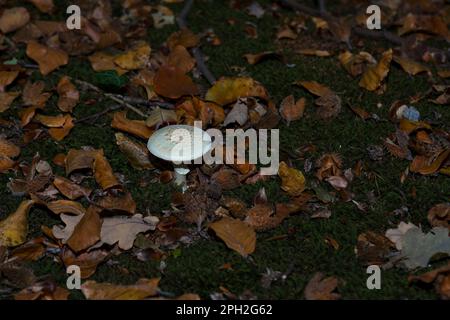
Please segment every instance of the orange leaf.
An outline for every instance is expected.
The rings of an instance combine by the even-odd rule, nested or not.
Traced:
[[[111,125],[114,128],[122,131],[127,132],[136,136],[144,139],[148,139],[152,135],[153,131],[152,129],[146,126],[145,121],[137,120],[130,120],[126,118],[127,111],[115,112],[113,118]]]
[[[301,98],[296,103],[294,97],[295,96],[291,95],[285,98],[284,98],[282,102],[281,101],[280,112],[281,116],[289,123],[289,122],[294,121],[300,119],[303,115],[305,109],[306,103],[306,98]]]
[[[81,289],[86,299],[91,300],[141,300],[145,298],[157,295],[158,291],[159,278],[155,278],[151,279],[139,279],[135,285],[117,285],[109,283],[98,283],[94,281],[87,281],[82,285]]]
[[[76,252],[78,252],[88,248],[93,245],[100,240],[100,236],[101,226],[102,222],[99,216],[97,208],[90,206],[84,215],[75,227],[72,234],[67,241],[67,245]]]
[[[39,68],[42,75],[46,75],[50,73],[61,66],[65,65],[69,62],[69,58],[66,52],[60,49],[51,48],[40,44],[34,41],[28,43],[26,52],[27,56],[34,60],[39,64]]]
[[[374,91],[380,87],[382,82],[389,72],[390,65],[393,55],[392,49],[389,49],[382,54],[382,58],[380,60],[377,64],[373,66],[369,66],[363,75],[358,85],[370,91]]]
[[[59,176],[56,176],[53,182],[54,185],[63,195],[72,200],[85,196],[88,196],[90,193],[92,191],[76,184],[70,180]]]
[[[241,77],[239,78],[223,78],[219,80],[210,88],[206,94],[205,99],[206,100],[214,102],[222,106],[231,103],[235,101],[241,97],[258,97],[264,100],[269,100],[268,94],[265,88],[259,83],[251,78],[245,77]]]
[[[191,71],[195,65],[195,60],[186,49],[184,46],[178,45],[177,45],[172,50],[167,58],[167,64],[179,69],[184,73],[187,73]]]
[[[66,117],[66,120],[62,128],[53,128],[49,129],[49,133],[51,137],[57,141],[61,141],[62,140],[69,134],[71,130],[74,126],[73,119],[70,115],[66,114],[65,119]]]
[[[96,154],[94,161],[94,176],[97,182],[99,183],[103,190],[110,189],[110,188],[119,186],[120,184],[115,176],[111,167],[108,161],[104,156],[102,150]]]
[[[174,66],[165,65],[160,68],[155,75],[154,80],[154,89],[157,94],[168,98],[175,99],[188,95],[197,95],[199,92],[197,85],[193,82],[191,78],[184,73],[183,70],[173,67]]]
[[[0,92],[3,92],[5,89],[5,87],[12,83],[17,77],[19,75],[19,71],[0,71]]]
[[[64,112],[72,112],[73,109],[77,104],[79,100],[80,96],[79,92],[75,86],[71,82],[69,77],[63,76],[60,80],[57,86],[57,91],[59,95],[58,103],[57,104],[59,109]]]

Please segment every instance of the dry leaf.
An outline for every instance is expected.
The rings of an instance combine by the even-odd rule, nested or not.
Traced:
[[[100,151],[96,150],[80,150],[70,149],[65,159],[65,164],[66,174],[69,175],[75,170],[88,169],[93,169],[93,163],[97,153]]]
[[[247,61],[249,64],[254,65],[259,63],[265,60],[272,59],[281,59],[282,57],[279,53],[271,51],[267,51],[263,52],[254,54],[244,54],[243,56]]]
[[[175,111],[173,110],[167,109],[163,109],[159,107],[155,107],[150,113],[148,117],[145,122],[147,126],[153,128],[157,128],[164,124],[170,124],[177,123],[178,121],[178,117]]]
[[[183,96],[196,95],[200,92],[197,86],[188,75],[185,74],[182,69],[168,65],[160,67],[155,76],[153,80],[154,84],[154,89],[157,94],[165,97],[173,99],[177,99]]]
[[[125,155],[132,166],[137,169],[152,169],[153,167],[152,163],[151,163],[149,158],[150,154],[147,147],[143,144],[130,139],[121,133],[116,133],[115,135],[116,139],[116,143],[121,151]]]
[[[32,3],[43,13],[50,13],[54,10],[55,6],[53,2],[53,0],[28,0]]]
[[[224,168],[216,172],[211,176],[211,180],[212,180],[219,184],[223,190],[231,190],[236,188],[240,186],[240,182],[238,173],[235,170],[229,169]]]
[[[24,200],[19,206],[16,211],[0,222],[0,246],[12,247],[17,246],[25,242],[27,237],[28,229],[28,213],[31,207],[35,203],[31,200]]]
[[[81,275],[81,279],[86,279],[93,275],[96,270],[98,265],[104,261],[108,256],[108,252],[101,250],[95,250],[88,252],[83,253],[77,256],[70,250],[64,247],[60,255],[61,259],[66,267],[71,265],[75,265],[79,267]]]
[[[118,243],[119,248],[126,250],[131,249],[136,238],[139,233],[143,233],[150,230],[155,230],[156,224],[160,221],[155,217],[150,217],[152,220],[142,218],[142,215],[138,214],[131,217],[127,217],[121,216],[104,218],[101,230],[101,242],[111,245]]]
[[[95,180],[99,183],[103,190],[106,190],[111,188],[120,186],[119,182],[115,176],[111,167],[108,161],[103,154],[103,150],[100,150],[100,152],[97,152],[94,159],[94,166],[93,168]]]
[[[30,15],[27,9],[23,7],[15,7],[10,9],[5,9],[0,17],[0,30],[5,34],[16,30],[26,25],[30,20]]]
[[[21,151],[20,148],[11,142],[0,136],[0,156],[4,156],[6,157],[13,158],[18,157]]]
[[[269,99],[268,94],[265,88],[259,83],[251,78],[245,77],[241,77],[239,78],[223,78],[217,81],[208,91],[205,96],[205,100],[212,101],[222,106],[233,102],[237,100],[242,97],[257,97],[267,101]]]
[[[19,92],[0,92],[0,113],[1,113],[9,109],[9,108],[12,103],[20,94]]]
[[[305,189],[305,185],[306,181],[301,171],[297,170],[298,169],[288,167],[285,162],[281,162],[279,166],[279,170],[278,174],[281,178],[282,182],[281,188],[285,191],[291,196],[295,197],[300,195]]]
[[[89,196],[90,192],[92,191],[88,189],[78,185],[73,182],[72,181],[62,177],[58,176],[56,176],[53,182],[54,186],[65,196],[71,200],[74,200],[84,196]]]
[[[254,230],[249,226],[245,223],[239,220],[225,217],[218,221],[211,224],[209,227],[214,230],[218,237],[223,240],[228,247],[234,250],[240,254],[245,257],[250,254],[254,252],[256,244],[256,234]]]
[[[39,114],[34,117],[35,120],[39,122],[43,125],[50,128],[56,128],[61,127],[65,124],[66,120],[65,116],[61,114],[56,116],[48,116]]]
[[[450,153],[450,149],[447,149],[439,154],[437,157],[430,157],[419,155],[415,157],[410,165],[410,171],[419,173],[423,175],[428,175],[436,173],[441,167],[445,160],[449,157]]]
[[[280,113],[284,120],[285,119],[288,123],[288,125],[291,121],[295,121],[299,119],[303,116],[306,104],[306,99],[304,98],[299,99],[296,103],[294,96],[290,95],[283,99],[281,103],[280,108]]]
[[[338,282],[337,278],[333,277],[329,277],[325,278],[324,274],[317,272],[309,282],[305,288],[304,293],[306,300],[336,300],[340,299],[340,294],[333,292],[337,288]]]
[[[339,55],[339,60],[342,65],[347,72],[354,77],[359,75],[363,73],[367,63],[372,64],[376,64],[376,61],[370,53],[362,51],[358,54],[353,54],[349,51],[345,51]]]
[[[397,56],[394,56],[393,59],[396,63],[400,64],[404,71],[411,75],[415,75],[424,72],[428,72],[426,73],[431,74],[431,70],[428,67],[416,62],[415,61],[410,59]]]
[[[117,195],[113,195],[109,194],[99,199],[98,204],[101,207],[110,211],[115,211],[122,212],[130,214],[135,214],[136,210],[136,204],[132,197],[131,192],[126,192]]]
[[[111,126],[116,129],[132,134],[136,136],[147,140],[153,134],[153,130],[146,125],[145,121],[139,120],[131,120],[126,117],[127,113],[126,111],[122,111],[114,113],[113,119],[111,123]]]
[[[74,127],[73,118],[68,114],[66,114],[64,118],[65,118],[65,120],[64,125],[60,128],[50,128],[48,132],[51,137],[57,141],[62,141],[70,132]]]
[[[34,41],[28,43],[26,51],[26,55],[38,63],[41,74],[45,76],[61,66],[68,64],[69,60],[67,53],[60,49],[51,48],[40,44]]]
[[[297,53],[308,56],[327,57],[331,56],[331,54],[330,52],[325,50],[309,49],[301,49],[296,51],[299,52]]]
[[[128,70],[123,69],[118,66],[114,63],[115,56],[106,53],[100,52],[96,52],[96,53],[88,57],[89,60],[94,71],[100,72],[104,71],[115,70],[119,76],[120,76],[128,72]]]
[[[24,100],[24,105],[29,106],[37,107],[39,108],[43,108],[50,97],[52,93],[42,93],[45,87],[45,83],[42,81],[38,81],[33,83],[27,82],[23,90],[22,96],[23,102]]]
[[[114,59],[114,63],[121,68],[127,70],[132,70],[141,69],[145,67],[148,62],[150,56],[151,50],[150,46],[146,43],[140,43],[132,49],[125,53],[118,56]]]
[[[427,215],[430,225],[434,227],[445,227],[450,229],[450,204],[448,203],[442,203],[436,205],[429,210]]]
[[[389,71],[390,65],[393,55],[392,48],[383,53],[381,59],[376,65],[370,66],[367,69],[364,73],[358,85],[370,91],[374,91],[380,87],[382,82],[387,75]]]
[[[59,97],[57,104],[59,109],[64,112],[72,112],[73,108],[77,105],[78,101],[79,101],[80,95],[77,89],[70,80],[70,78],[64,75],[60,80],[57,86],[57,90]]]
[[[191,71],[194,67],[196,62],[195,61],[195,60],[190,54],[184,46],[178,45],[172,49],[172,50],[167,58],[167,64],[173,67],[177,68],[183,73],[187,73]]]
[[[62,218],[66,215],[62,214],[61,219],[67,224],[66,228],[73,228],[73,231],[67,239],[66,243],[73,251],[78,252],[84,250],[90,247],[96,243],[100,240],[100,234],[102,223],[98,213],[98,209],[96,207],[90,206],[84,215],[75,216],[76,219],[71,221],[76,221],[80,218],[75,226],[68,225],[66,221]],[[58,238],[55,233],[53,230],[53,234]]]
[[[186,28],[184,28],[170,35],[166,42],[170,50],[172,50],[178,45],[180,45],[186,48],[191,48],[197,46],[199,42],[199,37],[195,35],[192,31]]]
[[[0,92],[3,93],[4,89],[5,91],[6,86],[10,85],[17,77],[19,75],[19,71],[0,71]]]
[[[94,281],[87,281],[82,285],[81,290],[86,298],[89,300],[141,300],[145,298],[157,295],[158,291],[159,278],[154,278],[152,279],[140,279],[135,285],[116,285],[108,283],[98,283]]]
[[[243,99],[239,99],[234,105],[232,109],[227,115],[224,121],[223,126],[226,126],[232,123],[237,123],[241,126],[242,126],[247,122],[248,118],[248,108],[245,100]]]
[[[29,287],[22,290],[14,295],[15,300],[67,300],[70,294],[68,290],[64,288],[57,286],[54,282],[48,281],[39,282],[35,283]]]
[[[57,214],[65,213],[69,213],[75,215],[80,215],[80,216],[84,215],[86,211],[84,207],[79,203],[74,201],[68,200],[56,200],[46,204],[48,209],[54,213]]]

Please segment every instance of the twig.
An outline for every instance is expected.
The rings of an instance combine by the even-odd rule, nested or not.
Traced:
[[[104,92],[99,88],[92,84],[88,82],[76,79],[72,79],[80,85],[85,87],[105,96],[106,97],[120,104],[133,111],[137,114],[143,117],[147,117],[144,113],[129,103],[120,98],[116,95],[109,93]]]
[[[325,0],[318,0],[319,6],[319,10],[322,14],[326,12],[326,4]]]
[[[97,113],[78,119],[75,121],[73,122],[76,124],[85,122],[89,122],[91,120],[95,121],[100,117],[112,111],[118,110],[119,109],[123,107],[123,105],[113,105]]]
[[[207,81],[212,85],[216,82],[216,78],[208,68],[206,64],[202,53],[199,47],[194,47],[192,52],[197,64],[197,68]],[[176,20],[178,25],[181,29],[185,29],[188,27],[187,22],[187,18],[195,0],[187,0],[182,10]]]

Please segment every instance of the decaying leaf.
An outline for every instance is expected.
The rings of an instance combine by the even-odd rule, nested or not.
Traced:
[[[126,111],[121,111],[123,112],[118,112],[114,113],[113,119],[111,123],[111,126],[116,129],[132,134],[136,136],[147,140],[153,134],[153,130],[146,125],[144,121],[140,120],[131,120],[126,117],[127,113]]]
[[[305,184],[306,180],[301,171],[294,168],[290,168],[285,162],[281,162],[279,166],[279,170],[278,174],[281,178],[282,182],[281,188],[285,191],[291,196],[295,197],[300,195],[305,189]]]
[[[24,200],[19,206],[15,212],[11,214],[5,219],[0,222],[0,246],[12,247],[17,246],[25,242],[27,237],[28,229],[28,213],[31,207],[35,203],[31,200]]]
[[[118,65],[121,68],[127,70],[133,70],[140,69],[144,68],[148,61],[151,51],[150,46],[146,43],[139,43],[136,47],[125,53],[114,58],[114,63]]]
[[[31,287],[26,288],[19,292],[14,295],[15,300],[67,300],[70,294],[68,290],[64,288],[57,286],[54,282],[50,281],[43,281],[41,282],[37,282],[30,286]]]
[[[120,186],[119,182],[115,176],[113,171],[107,159],[103,154],[103,150],[101,150],[95,154],[94,162],[93,166],[94,176],[97,182],[98,182],[104,191],[111,188]]]
[[[228,247],[234,250],[240,254],[245,257],[250,254],[254,252],[256,244],[256,235],[254,230],[249,226],[245,223],[239,220],[225,217],[218,221],[211,224],[209,227],[214,230],[218,237],[223,240]]]
[[[431,70],[428,67],[421,64],[410,59],[397,56],[393,56],[393,60],[397,63],[402,67],[404,71],[411,75],[415,75],[424,72],[431,74]]]
[[[22,27],[27,24],[30,20],[30,15],[27,9],[23,7],[15,7],[13,8],[4,10],[0,17],[0,30],[4,33],[8,33],[16,30]]]
[[[423,282],[427,284],[434,283],[434,286],[437,292],[443,300],[450,300],[450,261],[448,264],[431,271],[425,273],[417,276],[411,275],[408,278],[408,282]]]
[[[337,94],[327,87],[314,81],[297,81],[296,84],[305,88],[310,92],[320,98],[315,99],[315,104],[318,106],[317,113],[321,119],[328,119],[332,118],[336,116],[340,113],[342,107],[340,98]]]
[[[150,113],[149,116],[146,120],[146,125],[151,128],[157,128],[162,125],[165,124],[177,123],[178,119],[178,117],[175,111],[173,110],[167,109],[163,109],[159,107],[155,107]]]
[[[89,196],[90,192],[92,191],[77,184],[76,184],[70,180],[63,177],[57,176],[56,176],[53,182],[54,185],[63,195],[72,200],[74,200],[84,196]]]
[[[144,232],[155,229],[159,220],[155,217],[151,217],[143,218],[140,214],[129,217],[125,217],[121,216],[104,218],[101,230],[101,241],[110,245],[118,243],[119,249],[128,250],[132,248],[137,235]]]
[[[154,89],[156,93],[167,98],[176,99],[184,96],[197,95],[199,92],[197,85],[193,82],[191,78],[182,71],[184,70],[168,65],[159,68],[154,78]]]
[[[4,112],[4,111],[8,110],[13,101],[21,94],[17,92],[0,92],[0,113]]]
[[[390,65],[393,55],[392,48],[383,53],[381,58],[379,62],[375,65],[369,66],[363,75],[359,83],[360,86],[370,91],[375,91],[380,87],[382,82],[387,76],[389,71]]]
[[[224,121],[223,125],[226,126],[232,123],[237,123],[241,126],[242,126],[247,122],[248,118],[248,108],[245,100],[243,99],[239,99],[234,105],[230,112],[227,115]]]
[[[129,214],[135,214],[136,210],[136,204],[130,192],[125,192],[115,195],[109,194],[103,197],[98,201],[98,205],[103,208],[110,211],[115,212],[115,211],[128,213]]]
[[[84,169],[93,169],[93,165],[95,157],[99,150],[86,150],[82,149],[78,150],[74,149],[70,149],[65,159],[65,164],[66,174],[69,175],[74,171]]]
[[[305,288],[304,293],[306,300],[336,300],[340,299],[340,294],[333,292],[336,290],[338,283],[338,279],[334,277],[329,277],[325,278],[324,274],[318,271],[310,280]]]
[[[80,269],[82,279],[86,279],[93,275],[96,270],[98,265],[104,261],[108,256],[107,252],[103,250],[95,250],[83,253],[77,256],[69,249],[65,248],[60,255],[63,262],[66,267],[73,265],[77,265]]]
[[[303,115],[305,109],[306,103],[306,99],[304,98],[299,99],[296,103],[294,96],[290,95],[283,99],[281,103],[280,108],[280,113],[281,115],[288,123],[300,119]]]
[[[27,56],[36,61],[39,65],[40,72],[45,76],[61,66],[65,65],[69,62],[69,58],[67,53],[60,49],[57,49],[45,46],[33,41],[28,43],[26,52]]]
[[[428,220],[430,224],[434,227],[442,227],[450,229],[450,204],[448,203],[442,203],[434,206],[428,211]]]
[[[57,86],[57,91],[59,95],[59,99],[57,104],[60,110],[64,112],[72,112],[73,108],[77,105],[80,95],[77,89],[70,80],[70,78],[64,75],[60,80]]]
[[[268,94],[266,90],[262,85],[251,78],[243,77],[238,78],[223,78],[219,80],[210,88],[206,94],[205,99],[209,101],[212,101],[222,106],[231,103],[235,101],[241,97],[256,97],[260,98],[264,100],[268,100]]]
[[[150,154],[147,147],[143,144],[139,142],[133,140],[127,137],[121,133],[116,133],[115,135],[116,139],[116,143],[122,153],[124,153],[130,163],[134,168],[139,169],[152,169],[153,167],[152,163],[151,163],[149,158]]]
[[[135,285],[116,285],[109,283],[98,283],[95,281],[87,281],[82,285],[81,290],[86,298],[89,300],[141,300],[148,297],[154,296],[158,294],[158,290],[159,278],[155,278],[151,279],[139,279]]]

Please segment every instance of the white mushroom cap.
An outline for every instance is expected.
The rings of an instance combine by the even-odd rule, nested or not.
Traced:
[[[197,127],[186,125],[171,125],[154,132],[148,141],[147,146],[150,152],[157,157],[158,157],[167,161],[178,162],[191,161],[199,158],[212,149],[212,140],[208,133]]]

